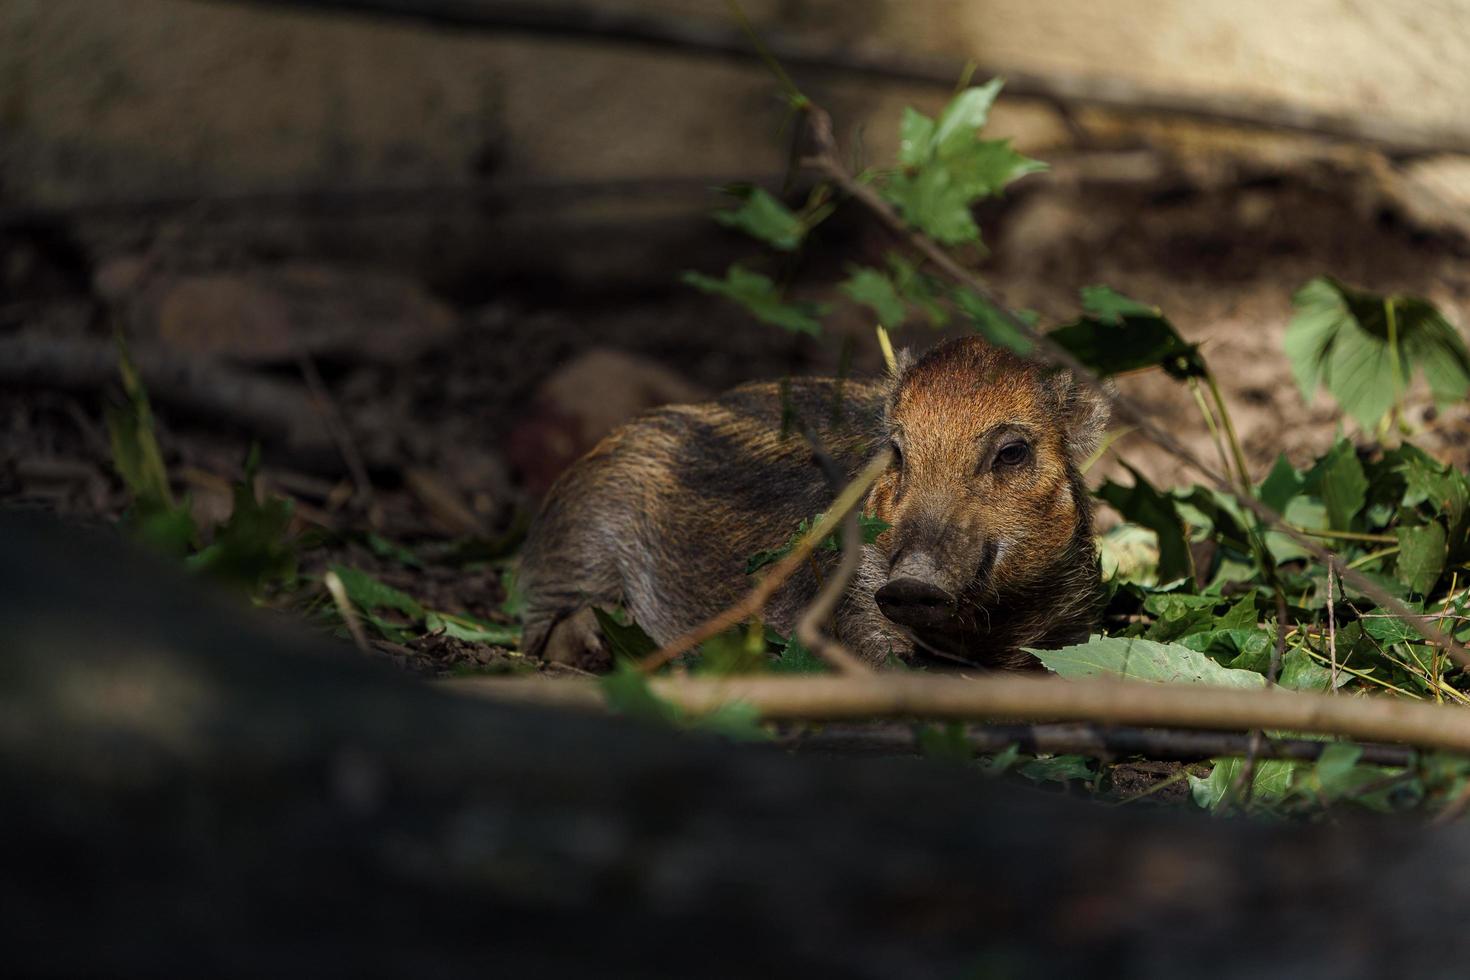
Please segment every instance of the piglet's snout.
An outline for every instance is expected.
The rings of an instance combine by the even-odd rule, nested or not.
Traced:
[[[914,553],[901,557],[892,570],[888,582],[875,592],[875,600],[881,612],[889,619],[901,625],[922,629],[936,627],[953,618],[956,610],[956,597],[938,584],[938,570],[930,556]]]

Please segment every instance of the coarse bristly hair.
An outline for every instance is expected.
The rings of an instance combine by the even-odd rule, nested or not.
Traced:
[[[867,496],[863,509],[892,525],[864,550],[858,573],[836,615],[836,637],[873,664],[931,655],[995,668],[1034,665],[1024,648],[1054,646],[1084,639],[1094,621],[1098,586],[1089,501],[1079,466],[1096,448],[1107,420],[1107,400],[1072,379],[970,337],[942,343],[917,359],[901,351],[889,376],[871,382],[801,379],[743,386],[710,403],[656,409],[609,436],[556,482],[532,527],[521,563],[527,599],[524,650],[574,660],[606,652],[587,608],[621,603],[656,641],[666,643],[737,601],[752,583],[745,566],[752,553],[780,548],[800,521],[827,508],[833,495],[804,438],[782,422],[799,416],[850,478],[880,446],[894,443],[897,458]],[[955,597],[955,615],[940,629],[913,630],[885,617],[875,600],[901,554],[923,553],[935,585]],[[765,613],[768,625],[786,634],[819,587],[812,569],[803,569],[775,594]],[[815,569],[822,575],[836,555],[819,551]],[[1024,462],[1001,462],[1019,454],[1011,445],[1024,445]]]

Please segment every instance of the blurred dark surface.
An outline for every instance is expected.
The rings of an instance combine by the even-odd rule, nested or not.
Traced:
[[[1443,917],[1468,897],[1460,866],[1470,855],[1464,826],[1436,830],[1368,823],[1282,826],[1108,810],[975,779],[973,773],[932,763],[791,758],[771,749],[722,745],[605,720],[465,701],[235,605],[101,533],[66,529],[35,513],[0,512],[0,614],[7,654],[0,662],[0,906],[0,959],[12,976],[303,975],[680,975],[1249,977],[1457,976],[1470,945]]]

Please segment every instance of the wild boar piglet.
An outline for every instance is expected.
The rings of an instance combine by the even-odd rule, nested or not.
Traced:
[[[883,446],[892,447],[893,463],[872,488],[862,508],[891,526],[863,549],[860,567],[835,615],[836,638],[874,665],[932,657],[996,668],[1034,666],[1024,648],[1060,646],[1085,639],[1096,617],[1098,585],[1088,494],[1078,467],[1098,446],[1108,416],[1106,400],[1073,379],[971,337],[941,343],[916,360],[903,355],[893,375],[871,382],[819,378],[770,383],[745,384],[708,403],[660,408],[621,427],[580,460],[553,485],[529,534],[519,576],[527,601],[523,648],[564,662],[605,662],[607,652],[590,607],[620,605],[660,644],[674,639],[738,600],[750,587],[749,556],[784,545],[800,522],[827,508],[834,494],[803,435],[782,418],[794,411],[850,477]],[[805,567],[776,593],[764,616],[782,634],[790,631],[838,556],[819,551],[815,571]]]

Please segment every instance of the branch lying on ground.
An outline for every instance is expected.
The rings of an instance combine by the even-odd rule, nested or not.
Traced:
[[[151,396],[161,402],[170,402],[213,417],[233,422],[264,438],[279,440],[297,454],[315,460],[335,458],[337,447],[306,389],[244,372],[219,362],[154,347],[133,345],[130,353]],[[0,339],[0,382],[10,385],[37,385],[76,390],[96,390],[114,382],[118,376],[117,348],[109,341],[56,339],[23,335]]]
[[[1017,318],[980,278],[960,264],[946,249],[919,230],[910,227],[873,187],[856,179],[841,161],[829,113],[808,101],[803,104],[817,152],[802,163],[829,179],[878,217],[884,224],[948,276],[986,301],[1011,329],[1030,341],[1041,359],[1055,367],[1063,368],[1110,402],[1116,413],[1152,442],[1192,468],[1216,488],[1244,506],[1265,525],[1288,536],[1308,554],[1403,621],[1412,622],[1420,615],[1307,535],[1290,526],[1280,514],[1234,484],[1233,480],[1215,470],[1152,420],[1146,410],[1102,381],[1073,355],[1039,331]],[[1470,668],[1470,652],[1435,623],[1420,621],[1418,627],[1425,637],[1452,657],[1463,667]]]
[[[902,718],[967,721],[997,720],[1077,721],[1217,731],[1258,729],[1331,735],[1470,753],[1470,713],[1443,706],[1386,698],[1348,698],[1272,689],[1259,690],[1109,681],[1063,681],[1055,678],[1018,675],[992,675],[976,680],[937,675],[890,673],[881,676],[735,677],[659,677],[649,680],[653,692],[693,715],[704,715],[735,701],[751,705],[763,720],[845,721]],[[461,678],[441,682],[448,689],[497,699],[588,710],[604,710],[604,698],[598,682],[533,678]]]
[[[1014,745],[1025,753],[1078,754],[1107,758],[1142,756],[1158,760],[1202,760],[1220,757],[1246,757],[1253,737],[1242,733],[1105,726],[1085,723],[967,726],[963,738],[976,753],[995,753]],[[913,728],[899,723],[838,726],[826,725],[780,738],[780,743],[793,749],[838,755],[911,755],[920,752]],[[1284,738],[1263,740],[1257,752],[1258,758],[1315,761],[1331,743],[1317,740]],[[1415,752],[1406,746],[1378,743],[1359,743],[1361,763],[1397,767],[1413,765]]]
[[[1470,133],[1459,128],[1414,126],[1385,115],[1341,115],[1277,101],[1227,94],[1193,94],[1156,88],[1118,77],[1105,78],[1050,72],[1044,75],[991,67],[971,71],[980,77],[1005,75],[1007,96],[1042,101],[1061,109],[1092,108],[1130,115],[1155,115],[1374,145],[1393,157],[1440,152],[1470,153]],[[232,3],[325,11],[415,21],[440,28],[620,42],[748,61],[757,56],[740,30],[717,20],[686,17],[676,19],[642,12],[571,3],[485,3],[478,0],[228,0]],[[769,33],[764,42],[777,61],[796,69],[845,73],[951,89],[968,68],[961,59],[842,47]]]
[[[858,506],[870,487],[887,468],[891,460],[891,453],[885,449],[879,453],[839,495],[830,508],[782,561],[772,568],[740,602],[654,652],[639,664],[640,671],[651,672],[697,645],[724,631],[758,616],[777,589],[798,570],[818,544],[836,529],[837,525],[849,511]],[[840,651],[859,669],[866,670],[852,654],[844,649]],[[823,643],[830,653],[835,643],[824,638]],[[842,661],[843,669],[851,669],[847,661]]]

